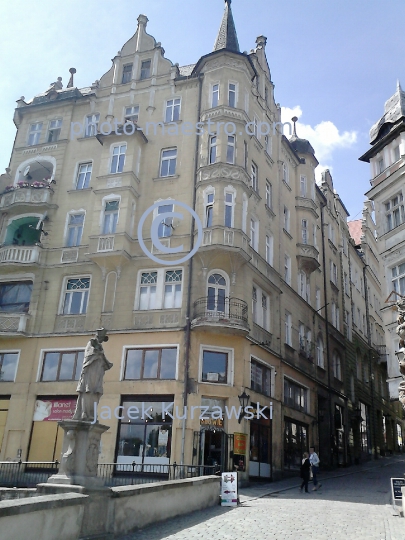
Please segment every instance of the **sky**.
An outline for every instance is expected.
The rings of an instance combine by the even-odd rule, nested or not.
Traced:
[[[268,38],[266,52],[275,89],[275,99],[282,107],[283,121],[289,121],[293,115],[298,116],[297,131],[299,136],[308,139],[315,149],[318,160],[317,178],[326,167],[331,170],[336,189],[353,219],[360,219],[365,194],[370,187],[369,165],[357,160],[369,147],[369,129],[384,113],[384,103],[395,91],[397,78],[405,85],[404,40],[405,1],[396,0],[233,0],[232,8],[241,51],[254,49],[257,36],[264,35]],[[69,68],[76,67],[75,84],[78,88],[88,86],[110,68],[111,60],[136,30],[138,14],[144,13],[149,18],[147,32],[161,42],[167,58],[180,65],[195,63],[202,56],[212,51],[224,9],[223,0],[118,0],[66,0],[56,3],[46,0],[38,0],[29,5],[26,0],[3,1],[0,6],[0,56],[1,62],[0,107],[0,174],[8,166],[16,130],[12,120],[16,101],[21,95],[28,99],[44,91],[61,75],[65,86],[69,78]]]

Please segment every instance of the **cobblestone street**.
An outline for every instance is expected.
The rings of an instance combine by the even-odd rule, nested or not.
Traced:
[[[197,540],[260,540],[264,539],[289,540],[357,540],[361,539],[374,540],[405,540],[405,519],[398,516],[391,505],[390,477],[402,477],[405,470],[405,460],[398,458],[387,458],[359,467],[354,467],[321,475],[322,486],[319,490],[301,494],[298,488],[298,479],[291,479],[242,490],[241,495],[242,504],[237,508],[230,509],[217,506],[203,511],[172,519],[120,538],[120,540]]]

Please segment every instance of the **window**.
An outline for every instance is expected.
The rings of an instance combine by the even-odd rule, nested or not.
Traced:
[[[29,309],[33,283],[29,281],[0,283],[0,312],[27,313]]]
[[[81,242],[84,222],[85,214],[83,213],[79,213],[75,214],[69,214],[67,231],[66,246],[69,247],[80,246]]]
[[[266,190],[265,194],[266,202],[267,207],[270,209],[272,208],[272,187],[271,183],[267,180],[266,181]]]
[[[317,225],[315,224],[313,224],[313,246],[316,247],[317,247]]]
[[[141,62],[141,66],[140,79],[143,80],[151,77],[151,60],[146,60]]]
[[[177,98],[166,101],[166,105],[165,118],[165,122],[175,122],[179,120],[180,116],[180,105],[181,101],[180,98]]]
[[[252,312],[253,322],[265,329],[265,330],[270,331],[270,298],[268,294],[264,292],[261,288],[256,285],[252,286]]]
[[[233,108],[236,107],[236,84],[232,83],[229,83],[228,88],[228,105]]]
[[[316,301],[316,309],[318,313],[321,308],[321,292],[319,288],[316,288],[316,295],[315,293]]]
[[[166,238],[172,236],[173,227],[172,229],[173,217],[165,217],[160,223],[158,227],[158,238]],[[167,204],[165,205],[161,205],[157,207],[157,215],[161,214],[165,214],[174,211],[174,204]]]
[[[336,265],[333,261],[330,262],[331,266],[331,280],[333,284],[337,286],[338,282],[337,266]]]
[[[163,348],[127,349],[126,352],[124,375],[124,380],[157,379],[176,379],[177,347],[170,348]]]
[[[317,339],[316,349],[317,353],[317,366],[324,368],[324,349],[323,340],[321,335],[319,335]]]
[[[377,174],[379,174],[383,172],[385,168],[384,164],[384,160],[385,159],[381,158],[377,161]]]
[[[255,251],[258,251],[258,223],[255,219],[251,219],[250,222],[250,244]]]
[[[309,276],[303,271],[299,271],[298,276],[298,292],[302,298],[308,302],[309,300],[310,294],[310,287]]]
[[[283,163],[282,176],[283,181],[288,184],[289,184],[289,168],[287,163]]]
[[[232,135],[227,137],[227,150],[226,159],[227,163],[232,164],[236,163],[235,162],[235,136]]]
[[[226,302],[227,292],[226,280],[224,276],[219,273],[214,273],[209,276],[208,280],[207,299],[207,307],[208,311],[214,311],[222,313],[226,312],[225,311],[225,306]]]
[[[252,161],[251,168],[251,185],[253,189],[257,192],[258,192],[258,170],[257,165],[253,162]]]
[[[271,136],[267,135],[265,135],[264,140],[265,144],[264,145],[265,152],[270,156],[272,155],[272,140]]]
[[[86,313],[90,286],[90,277],[82,277],[80,278],[72,278],[67,280],[64,294],[63,309],[63,315],[83,314]]]
[[[18,352],[12,353],[14,352],[0,352],[0,382],[14,382],[16,374],[19,354]]]
[[[104,219],[103,223],[102,234],[106,235],[107,234],[113,234],[116,232],[116,228],[118,220],[119,208],[119,200],[113,200],[111,201],[106,201],[105,205],[104,214]]]
[[[344,275],[343,284],[344,289],[344,293],[349,296],[349,290],[348,279],[348,275],[345,271]]]
[[[290,231],[290,213],[289,209],[285,206],[284,207],[284,220],[283,227],[284,225],[284,230],[289,233]]]
[[[334,245],[335,243],[335,230],[332,224],[329,224],[329,230],[328,228],[329,235],[329,239]]]
[[[225,192],[225,208],[224,223],[225,227],[232,228],[234,225],[234,194],[229,192]]]
[[[113,174],[122,172],[124,167],[125,161],[125,156],[127,147],[125,143],[122,145],[118,145],[113,147],[112,153],[112,157],[110,173]]]
[[[83,349],[78,351],[59,351],[45,352],[43,362],[40,381],[58,381],[79,380],[84,358],[84,353]]]
[[[153,272],[145,272],[141,273],[140,286],[140,292],[139,309],[142,310],[157,309],[156,297],[157,279],[158,274],[156,270]]]
[[[47,141],[48,143],[53,142],[55,142],[59,140],[61,129],[62,123],[62,119],[57,119],[56,120],[52,120],[49,124]]]
[[[248,206],[248,202],[246,194],[244,192],[243,196],[242,209],[242,230],[246,235],[247,227],[247,218]]]
[[[254,117],[253,120],[253,131],[252,133],[249,129],[251,135],[254,135],[257,139],[258,137],[258,121],[256,117]]]
[[[302,239],[302,243],[304,244],[308,244],[308,221],[305,219],[304,218],[301,222]]]
[[[285,253],[284,262],[284,278],[285,282],[289,285],[291,285],[291,258],[286,254]]]
[[[248,146],[246,141],[244,141],[244,167],[247,172],[248,166]]]
[[[123,84],[125,84],[131,81],[132,76],[132,72],[133,64],[128,64],[123,66],[122,83]]]
[[[274,240],[273,236],[269,235],[266,235],[266,246],[265,250],[266,256],[266,262],[271,266],[273,266],[274,244]]]
[[[392,281],[393,289],[398,293],[404,296],[405,294],[405,263],[403,263],[391,269],[392,275]]]
[[[343,240],[342,238],[343,244],[343,252],[347,257],[348,255],[348,241],[346,237],[347,236],[343,236]]]
[[[214,195],[214,194],[215,193],[207,193],[206,195],[205,216],[205,227],[212,227],[213,217]]]
[[[211,103],[211,107],[213,108],[218,106],[219,102],[219,84],[214,84],[212,87]]]
[[[162,150],[161,158],[160,173],[160,177],[174,176],[176,172],[177,152],[177,148]]]
[[[79,165],[77,176],[76,187],[77,190],[84,189],[88,188],[90,184],[92,169],[92,163],[84,163]]]
[[[97,114],[93,114],[86,116],[85,125],[85,137],[90,137],[95,136],[98,132],[98,127],[100,116],[98,113]]]
[[[229,352],[223,352],[207,350],[203,350],[202,365],[202,382],[222,383],[225,384],[228,382],[229,356]]]
[[[305,198],[307,195],[307,177],[302,175],[300,177],[300,196]]]
[[[287,406],[304,412],[308,412],[308,389],[286,378],[284,380],[284,402]]]
[[[217,157],[217,137],[218,136],[214,135],[209,138],[209,164],[211,164],[216,163]]]
[[[398,144],[393,150],[393,158],[394,162],[398,161],[400,158],[400,148]]]
[[[292,346],[292,315],[288,312],[286,310],[285,315],[285,343],[290,346]]]
[[[385,208],[386,222],[387,232],[395,228],[404,223],[405,219],[405,213],[403,197],[402,192],[385,203]]]
[[[267,367],[263,364],[251,359],[251,389],[255,391],[263,394],[267,396],[271,396],[272,376],[272,369]]]
[[[125,108],[125,122],[130,122],[137,123],[139,119],[139,107],[137,104],[136,106],[132,106],[128,107]]]
[[[181,308],[182,290],[182,270],[170,270],[165,272],[165,279],[164,302],[163,309],[177,308]]]
[[[42,127],[42,122],[38,122],[30,125],[29,133],[28,138],[28,145],[30,146],[35,145],[39,143]]]

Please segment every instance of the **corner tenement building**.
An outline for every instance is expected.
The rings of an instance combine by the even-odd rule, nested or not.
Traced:
[[[65,89],[59,80],[46,91],[29,100],[19,99],[14,118],[17,133],[9,167],[0,180],[0,460],[52,461],[60,458],[61,432],[56,421],[73,410],[85,344],[95,329],[103,325],[110,334],[104,351],[114,367],[106,373],[100,421],[111,428],[102,437],[100,462],[218,464],[226,469],[243,471],[244,478],[273,478],[299,469],[302,453],[311,445],[318,447],[323,466],[344,465],[387,451],[396,451],[402,439],[402,416],[388,397],[384,331],[381,316],[381,280],[370,203],[366,203],[362,220],[347,224],[348,213],[336,192],[329,171],[324,172],[319,187],[315,182],[316,158],[311,143],[298,137],[294,126],[282,125],[265,51],[267,38],[259,35],[253,52],[240,52],[229,0],[213,51],[201,57],[196,64],[180,67],[165,58],[162,45],[146,32],[147,18],[140,14],[136,33],[114,58],[111,69],[88,88],[76,88],[72,78]],[[190,416],[192,407],[206,406],[208,411],[238,409],[245,396],[256,418]],[[151,218],[172,211],[183,212],[183,218],[165,216],[156,231],[163,247],[173,249],[183,246],[181,254],[164,253],[151,243]],[[192,217],[171,199],[194,208],[203,225],[202,243],[194,257],[177,265],[175,261],[190,252],[199,234]],[[139,243],[138,224],[143,214],[158,201],[166,201],[148,214],[143,231],[145,245],[161,264],[146,256]],[[145,406],[149,414],[135,419],[127,409]],[[173,403],[173,416],[162,413],[161,403]]]

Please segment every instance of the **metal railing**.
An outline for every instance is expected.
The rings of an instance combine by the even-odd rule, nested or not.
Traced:
[[[97,477],[103,480],[103,485],[107,487],[153,483],[170,480],[184,479],[210,475],[221,474],[220,466],[190,465],[179,465],[175,462],[171,464],[140,464],[133,462],[128,464],[118,463],[98,464]],[[57,473],[59,468],[59,462],[20,462],[0,462],[0,487],[6,487],[27,488],[34,487],[39,483],[46,483],[49,477]]]
[[[207,320],[218,321],[225,321],[241,323],[247,326],[248,322],[248,306],[246,302],[237,298],[216,298],[204,297],[194,301],[194,308],[193,319],[199,319],[203,318]]]

